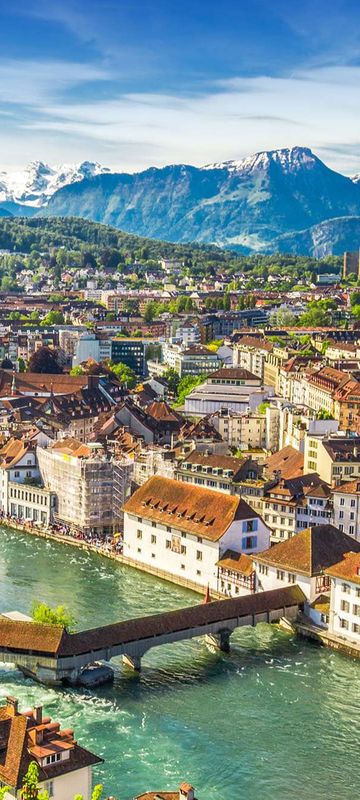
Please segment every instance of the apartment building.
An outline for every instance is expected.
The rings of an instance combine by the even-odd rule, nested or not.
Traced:
[[[349,375],[339,370],[326,366],[317,371],[307,375],[304,379],[305,383],[305,404],[315,412],[325,411],[330,415],[335,416],[335,392],[349,381]]]
[[[330,487],[315,474],[309,474],[295,478],[283,479],[266,491],[264,495],[263,508],[263,519],[271,529],[271,542],[275,543],[283,539],[289,539],[302,530],[314,524],[320,525],[329,523],[331,512],[329,501],[330,493]]]
[[[269,530],[257,513],[240,497],[175,480],[154,476],[136,491],[125,504],[124,539],[124,555],[136,562],[151,566],[179,580],[218,591],[218,562],[227,550],[248,555],[267,547],[269,542]]]
[[[212,352],[207,348],[199,344],[194,344],[187,347],[183,347],[179,345],[165,343],[163,346],[163,358],[164,362],[168,367],[176,370],[181,378],[191,375],[206,375],[221,367],[222,362],[216,352]]]
[[[120,526],[121,510],[116,501],[119,493],[114,491],[114,465],[104,454],[101,448],[82,444],[73,438],[56,441],[51,447],[37,447],[37,455],[40,473],[44,484],[56,495],[57,503],[56,521],[83,532],[101,536],[112,533]]]
[[[360,477],[360,437],[354,435],[350,436],[335,435],[328,437],[308,433],[305,437],[304,458],[304,466],[306,471],[317,472],[322,479],[331,486],[335,482],[351,480]]]
[[[260,378],[263,384],[265,381],[264,376],[265,364],[268,354],[272,352],[273,346],[270,342],[259,338],[248,336],[244,336],[233,346],[233,367],[242,367]]]
[[[352,481],[347,481],[343,483],[336,481],[336,485],[332,489],[332,501],[333,505],[332,514],[332,521],[340,530],[360,541],[360,477]]]
[[[179,463],[175,471],[175,478],[186,483],[204,487],[231,494],[237,493],[238,484],[242,481],[249,479],[256,479],[259,472],[259,465],[250,458],[241,459],[230,456],[199,452],[198,450],[193,450]]]
[[[266,447],[267,435],[266,416],[256,411],[241,413],[237,413],[231,410],[226,406],[210,416],[210,420],[224,441],[225,441],[231,446],[245,450],[250,448],[255,449],[261,449]]]
[[[263,381],[266,385],[274,388],[276,394],[279,394],[279,376],[281,367],[288,361],[293,352],[285,348],[274,346],[272,350],[267,353],[264,365],[264,370]]]
[[[360,646],[360,543],[353,540],[352,552],[345,552],[340,559],[326,570],[326,576],[331,582],[331,586],[328,630],[349,643],[353,642]]]

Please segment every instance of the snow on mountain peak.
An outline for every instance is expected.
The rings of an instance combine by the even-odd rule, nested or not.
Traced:
[[[78,164],[61,164],[53,167],[44,162],[35,160],[29,163],[25,170],[12,172],[0,172],[0,202],[10,201],[39,208],[47,204],[50,197],[59,189],[67,185],[98,175],[111,172],[109,168],[103,167],[97,162],[84,161]]]
[[[202,169],[224,169],[231,173],[240,173],[267,169],[271,163],[278,164],[285,171],[295,171],[300,168],[311,166],[318,161],[317,157],[313,154],[310,148],[295,146],[296,147],[267,151],[262,151],[248,157],[238,160],[233,160],[207,165]]]

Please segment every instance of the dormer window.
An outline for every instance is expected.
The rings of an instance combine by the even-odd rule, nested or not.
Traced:
[[[45,762],[48,766],[48,764],[53,764],[57,762],[61,761],[62,755],[61,753],[57,753],[53,754],[50,754],[52,755],[46,757]]]

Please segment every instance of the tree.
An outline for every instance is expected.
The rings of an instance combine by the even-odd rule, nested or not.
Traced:
[[[127,388],[131,389],[135,387],[137,382],[137,377],[134,371],[127,365],[121,362],[114,364],[110,361],[109,367],[110,371],[116,376],[121,383],[126,383]]]
[[[61,626],[65,627],[67,631],[72,631],[76,625],[76,620],[72,613],[63,604],[53,608],[42,602],[37,602],[35,601],[32,606],[32,616],[34,621],[40,623]]]
[[[48,800],[48,793],[45,791],[39,791],[38,785],[39,781],[39,769],[38,764],[33,760],[29,765],[28,769],[23,779],[20,794],[22,800]]]
[[[43,319],[41,323],[40,323],[42,327],[50,326],[55,325],[60,325],[64,323],[64,316],[61,311],[51,310]]]
[[[26,364],[23,358],[21,357],[19,357],[18,362],[18,368],[20,373],[22,373],[26,371]]]
[[[61,374],[63,370],[60,366],[57,359],[57,351],[53,350],[46,346],[43,346],[33,353],[29,362],[29,371],[31,372],[49,374]]]
[[[163,377],[166,381],[168,385],[169,391],[171,394],[176,395],[178,390],[178,388],[180,381],[180,377],[178,373],[175,369],[171,367],[164,373]]]
[[[185,399],[189,392],[198,385],[202,384],[206,379],[206,375],[193,376],[189,375],[181,379],[178,386],[177,400],[176,405],[181,406],[185,403]]]
[[[85,374],[85,372],[84,368],[80,365],[75,365],[70,371],[70,375],[73,376],[81,376]]]
[[[147,324],[151,323],[154,319],[156,315],[156,304],[152,301],[150,301],[146,304],[143,315],[144,320]]]

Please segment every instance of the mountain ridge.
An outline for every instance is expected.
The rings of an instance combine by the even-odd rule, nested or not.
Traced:
[[[310,247],[310,256],[318,247],[312,233],[303,234],[320,225],[322,232],[328,229],[329,241],[325,244],[330,254],[342,239],[354,249],[359,243],[348,241],[349,231],[358,229],[340,220],[360,217],[360,181],[358,175],[352,179],[327,167],[309,147],[296,147],[263,151],[239,160],[220,162],[199,167],[183,164],[154,167],[135,173],[113,172],[92,162],[82,162],[90,169],[70,173],[70,181],[53,191],[51,180],[42,175],[48,188],[44,201],[36,200],[35,214],[43,216],[76,216],[113,226],[133,234],[180,243],[195,242],[229,248],[245,253],[258,252],[273,252],[276,247],[300,248],[300,254],[309,254],[301,248]],[[8,204],[0,203],[1,208],[16,214],[16,209]],[[46,174],[47,166],[38,161],[44,169]],[[326,229],[326,220],[333,222]]]

